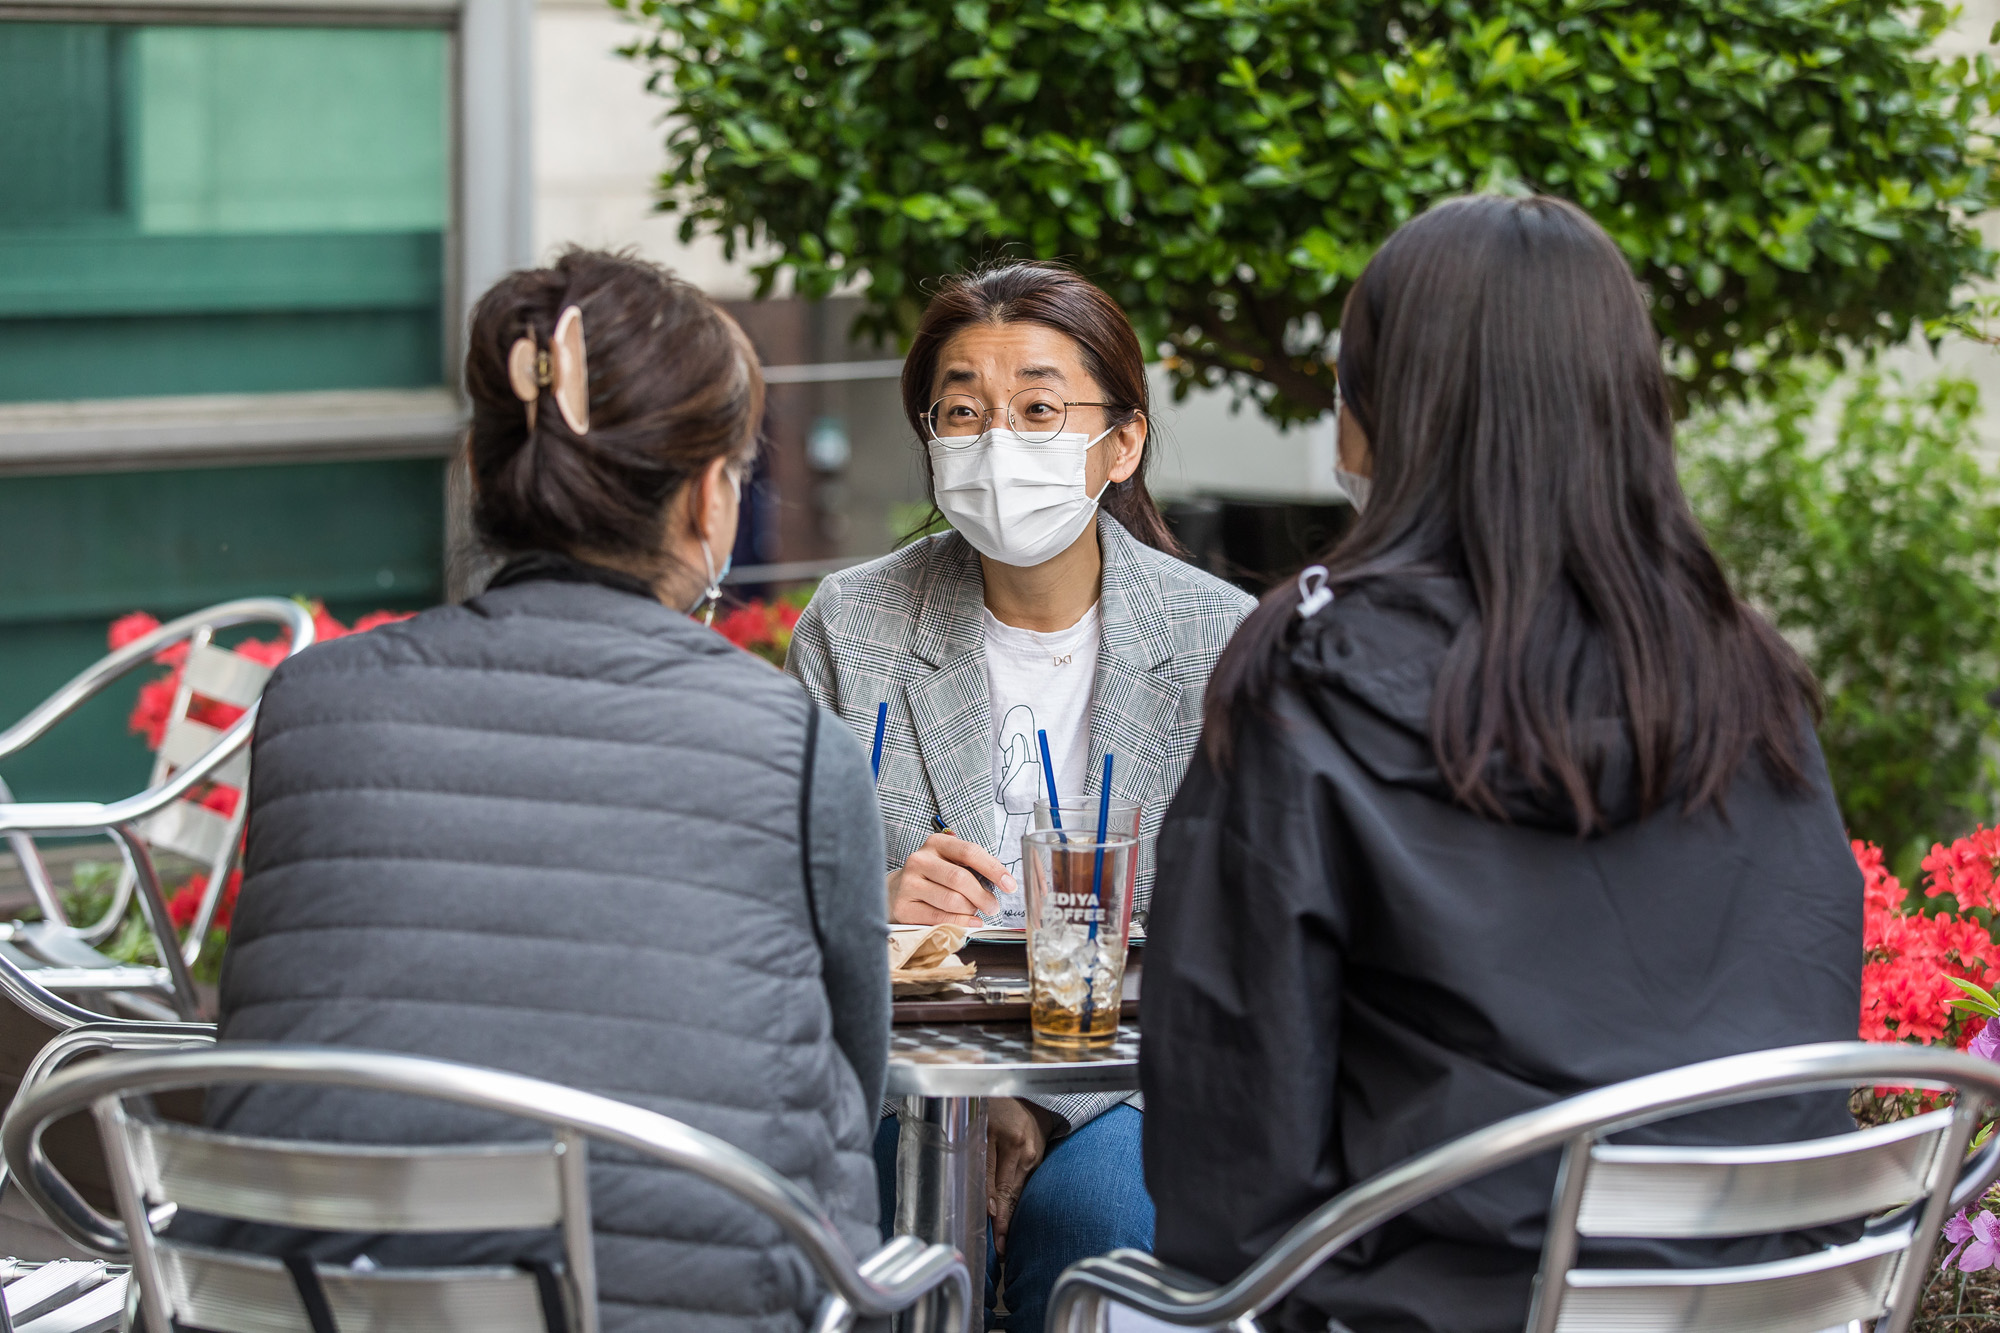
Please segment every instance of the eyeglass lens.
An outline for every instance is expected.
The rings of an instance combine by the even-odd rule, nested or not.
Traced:
[[[1032,387],[1018,391],[1007,403],[1005,426],[1031,442],[1044,443],[1062,432],[1068,409],[1058,393],[1048,388]],[[962,394],[946,394],[934,403],[928,416],[933,437],[944,443],[961,446],[973,442],[987,430],[992,412],[978,397]]]

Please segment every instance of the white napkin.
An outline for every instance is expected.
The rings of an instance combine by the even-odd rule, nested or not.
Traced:
[[[927,926],[899,926],[891,926],[888,944],[893,995],[904,996],[932,993],[973,977],[977,965],[963,963],[956,954],[967,938],[965,928],[945,925]]]

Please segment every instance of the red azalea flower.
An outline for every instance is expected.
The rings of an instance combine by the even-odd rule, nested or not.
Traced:
[[[1962,912],[1995,905],[1996,893],[1995,877],[1996,861],[2000,861],[2000,829],[1979,828],[1948,846],[1935,843],[1921,865],[1931,881],[1926,893],[1930,898],[1950,893]]]
[[[198,873],[192,876],[186,885],[174,894],[167,904],[170,918],[176,928],[184,931],[193,925],[208,882],[207,875]],[[232,871],[227,879],[210,926],[227,931],[232,923],[234,909],[241,891],[242,871],[238,869]]]
[[[132,733],[144,735],[149,749],[157,751],[162,743],[167,722],[178,689],[179,675],[177,670],[174,674],[141,684],[133,710],[128,718],[128,728]]]
[[[225,729],[239,719],[245,710],[235,706],[209,700],[196,695],[190,702],[188,716],[193,720],[218,729]]]
[[[351,632],[326,610],[323,602],[315,601],[310,604],[315,627],[315,642],[332,641],[346,636]]]
[[[161,621],[145,612],[133,612],[112,622],[107,635],[108,646],[114,651],[124,647],[159,628]],[[152,660],[162,665],[177,666],[186,660],[188,644],[184,640],[167,646],[154,655]]]
[[[207,875],[196,874],[170,898],[167,905],[170,918],[177,929],[185,930],[192,925],[198,912],[201,898],[206,889]]]
[[[716,631],[737,647],[748,649],[758,642],[765,632],[764,619],[761,602],[752,602],[728,611],[718,620],[714,627]]]
[[[1864,1040],[1968,1043],[1977,1029],[1951,1005],[1962,993],[1947,978],[1955,976],[1990,987],[2000,975],[2000,951],[1987,927],[1978,920],[1946,913],[1927,915],[1908,911],[1904,887],[1887,871],[1878,848],[1858,841],[1852,846],[1864,876],[1864,962],[1859,1032]],[[1932,859],[1942,866],[1950,861],[1949,849],[1934,849]],[[1962,855],[1976,858],[1977,850]]]
[[[142,611],[135,611],[114,620],[109,627],[107,636],[109,649],[116,651],[159,628],[161,622],[155,617]]]
[[[273,667],[284,660],[289,651],[289,635],[271,640],[248,640],[235,646],[234,651],[246,658],[265,666]]]
[[[233,923],[233,914],[238,901],[242,885],[243,873],[240,868],[232,870],[225,884],[213,921],[213,927],[228,931]]]
[[[127,726],[132,733],[145,736],[148,747],[157,752],[163,741],[166,724],[180,685],[180,669],[188,654],[185,640],[155,654],[153,661],[174,668],[171,675],[142,684]],[[312,608],[318,639],[336,639],[414,617],[414,612],[377,611],[360,618],[351,630],[327,613],[322,603],[314,602]],[[114,652],[158,628],[160,622],[148,613],[136,611],[116,619],[108,628],[107,641]],[[188,717],[221,730],[241,718],[244,709],[198,696],[189,702]],[[289,634],[272,639],[249,639],[232,650],[253,661],[272,668],[282,662],[289,652]]]

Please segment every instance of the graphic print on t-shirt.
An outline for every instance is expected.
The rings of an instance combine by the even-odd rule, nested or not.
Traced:
[[[1038,755],[1037,725],[1033,708],[1024,704],[1010,707],[1002,719],[997,743],[995,804],[1001,817],[994,854],[1019,883],[1022,879],[1021,836],[1032,828],[1034,805],[1040,793],[1041,771]]]
[[[1087,794],[1091,694],[1101,635],[1097,606],[1092,606],[1072,627],[1050,633],[1008,626],[985,611],[985,647],[991,695],[994,809],[991,851],[1018,883],[1024,883],[1020,838],[1032,827],[1035,803],[1046,796],[1046,776],[1042,773],[1039,732],[1046,730],[1058,791],[1066,796]],[[1000,921],[1015,926],[1025,921],[1025,894],[1000,894]]]

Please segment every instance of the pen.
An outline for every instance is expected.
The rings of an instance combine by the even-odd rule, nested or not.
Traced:
[[[944,833],[948,836],[956,836],[939,814],[934,813],[933,821],[937,831]],[[982,922],[989,926],[997,925],[997,918],[989,916],[986,912],[976,913]],[[975,877],[982,886],[992,891],[993,885],[983,877],[975,873]]]

